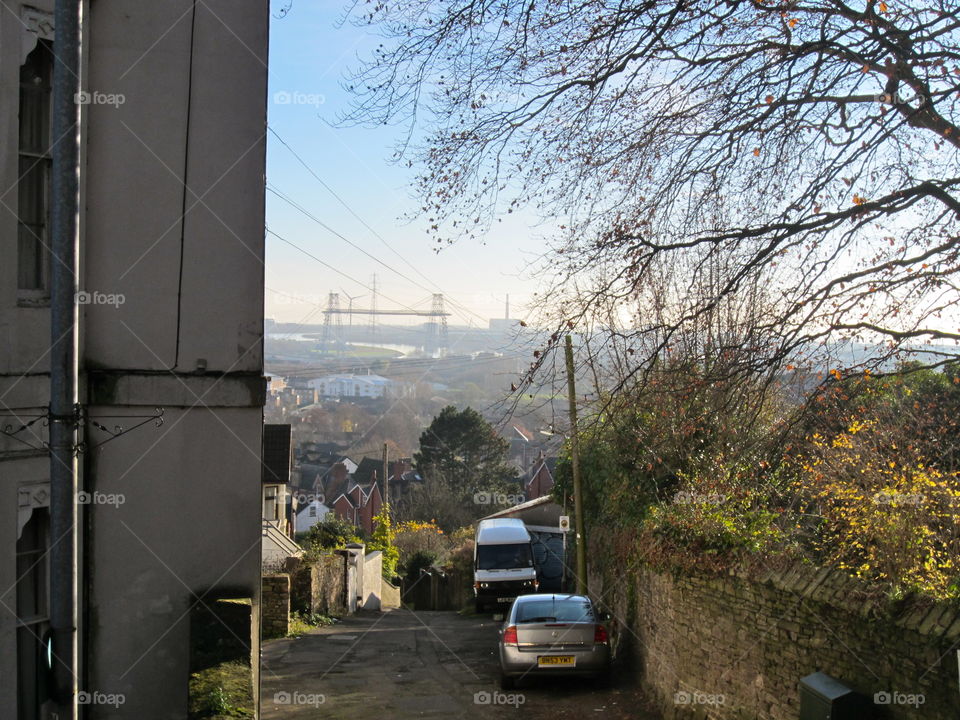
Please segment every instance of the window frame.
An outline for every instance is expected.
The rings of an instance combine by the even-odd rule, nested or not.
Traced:
[[[17,119],[17,141],[16,276],[17,302],[20,307],[48,307],[50,298],[50,265],[53,257],[50,248],[52,212],[52,92],[54,61],[52,40],[38,36],[34,46],[19,67]],[[39,207],[42,222],[25,222],[23,195],[26,179],[39,165],[42,176],[40,196],[35,202]],[[32,109],[39,117],[47,138],[40,138],[40,148],[25,146],[24,108],[28,97],[36,101],[39,97],[41,107]],[[24,70],[38,50],[45,61],[41,66],[42,92],[29,93],[22,76]],[[25,237],[34,245],[32,258],[40,267],[27,270],[24,266],[27,261],[21,244]],[[39,269],[39,281],[35,284],[31,281],[29,285],[22,283],[23,276],[36,274]],[[40,226],[40,236],[33,230]]]

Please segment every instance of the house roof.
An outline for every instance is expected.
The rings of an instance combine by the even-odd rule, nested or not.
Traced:
[[[357,484],[366,486],[372,482],[375,472],[379,481],[379,474],[382,474],[382,459],[378,458],[364,457],[358,465],[356,470],[352,475]]]
[[[514,518],[519,518],[529,525],[557,526],[562,509],[551,496],[547,495],[498,511],[481,519]]]

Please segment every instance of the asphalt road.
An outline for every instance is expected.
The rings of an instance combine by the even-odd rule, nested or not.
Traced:
[[[658,716],[643,709],[646,705],[641,694],[617,672],[605,688],[587,680],[536,680],[523,682],[517,689],[505,692],[499,688],[496,649],[498,625],[490,616],[464,616],[451,612],[413,612],[401,609],[382,613],[361,613],[300,638],[265,642],[262,655],[262,717],[266,720],[278,719],[333,718],[348,720],[376,718],[492,718],[515,712],[518,719],[564,720],[586,717],[615,719],[658,720]]]

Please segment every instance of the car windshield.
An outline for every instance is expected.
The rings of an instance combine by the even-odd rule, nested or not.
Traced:
[[[594,622],[595,618],[590,601],[582,598],[545,598],[534,600],[527,600],[518,605],[516,615],[516,622],[521,623],[544,622]]]
[[[479,545],[477,551],[477,568],[483,570],[528,568],[533,566],[533,559],[530,545],[522,543],[517,544]]]

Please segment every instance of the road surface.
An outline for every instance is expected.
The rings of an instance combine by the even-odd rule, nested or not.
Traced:
[[[262,717],[266,720],[321,718],[356,720],[373,718],[496,718],[512,712],[526,720],[571,720],[583,718],[658,720],[658,716],[648,711],[642,695],[616,672],[606,688],[587,680],[539,680],[523,682],[517,689],[506,692],[499,688],[496,652],[497,632],[500,625],[488,616],[465,616],[450,612],[413,612],[403,609],[380,613],[361,613],[297,639],[290,638],[266,642],[263,648],[262,677]]]

